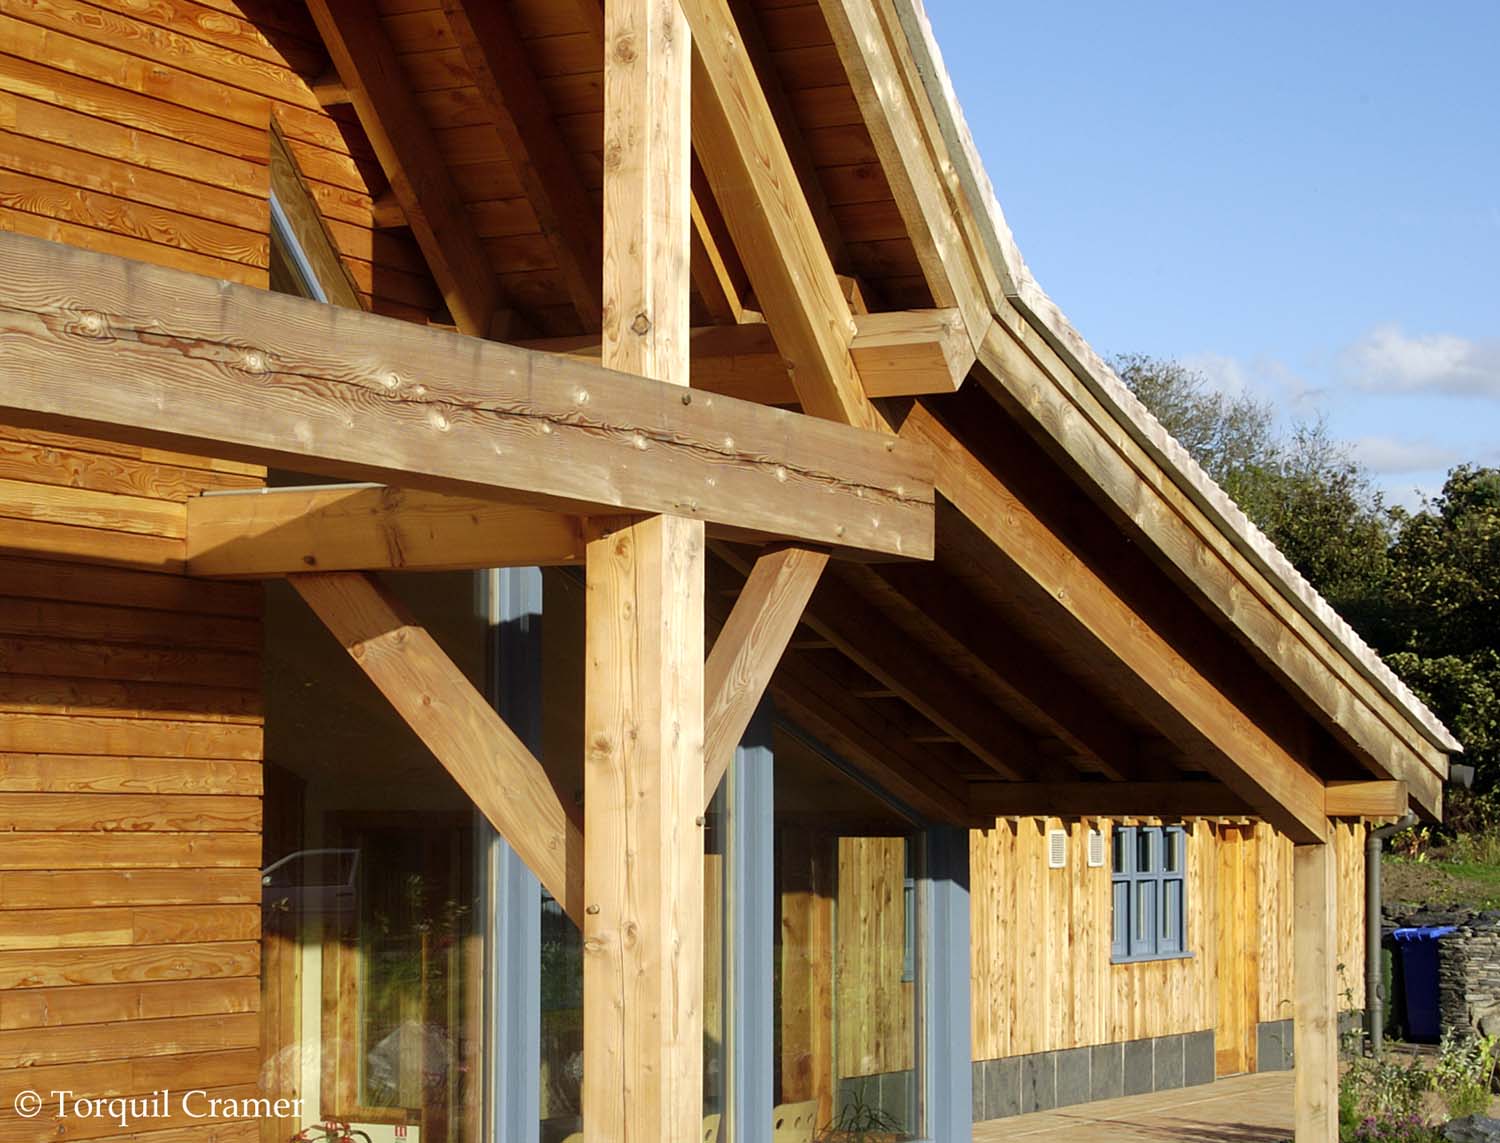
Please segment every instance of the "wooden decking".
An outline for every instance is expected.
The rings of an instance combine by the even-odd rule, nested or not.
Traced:
[[[991,1143],[1021,1139],[1037,1143],[1143,1143],[1164,1139],[1193,1143],[1280,1143],[1291,1138],[1294,1118],[1292,1072],[1233,1077],[1210,1085],[1104,1101],[974,1125],[973,1143]]]

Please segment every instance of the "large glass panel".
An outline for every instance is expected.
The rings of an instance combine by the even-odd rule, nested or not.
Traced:
[[[799,736],[778,729],[775,744],[775,848],[779,922],[775,964],[775,1106],[772,1117],[790,1139],[903,1141],[919,1131],[916,994],[921,975],[916,909],[907,909],[906,878],[921,867],[917,839],[910,823]]]
[[[482,886],[476,871],[476,817],[471,803],[312,613],[284,584],[268,586],[266,613],[266,764],[263,890],[262,1024],[265,1059],[260,1085],[274,1098],[301,1099],[302,1121],[268,1124],[279,1141],[330,1120],[347,1123],[376,1143],[465,1143],[478,1139],[481,1087],[483,937],[475,923]],[[457,664],[481,686],[486,632],[472,575],[413,575],[392,584]]]

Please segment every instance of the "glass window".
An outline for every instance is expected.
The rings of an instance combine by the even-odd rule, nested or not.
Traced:
[[[1111,956],[1117,962],[1186,955],[1185,831],[1180,827],[1115,827],[1113,841],[1114,862],[1112,907],[1113,911]]]
[[[378,1143],[403,1137],[416,1143],[478,1143],[482,1102],[482,974],[484,938],[476,922],[482,897],[477,816],[467,797],[301,601],[283,584],[269,584],[265,614],[266,772],[263,847],[262,1027],[264,1095],[302,1100],[303,1118],[285,1137],[325,1120],[343,1120]],[[413,575],[389,582],[472,680],[483,685],[485,628],[472,575]]]
[[[917,989],[922,967],[916,929],[920,921],[915,875],[923,860],[912,824],[800,735],[781,729],[775,739],[775,843],[778,938],[775,953],[775,1105],[772,1118],[795,1138],[911,1140],[919,1130]]]

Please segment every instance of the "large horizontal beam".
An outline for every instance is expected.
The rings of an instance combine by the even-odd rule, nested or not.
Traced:
[[[969,784],[971,805],[977,821],[1011,816],[1110,817],[1241,816],[1249,812],[1244,801],[1221,783],[1198,781],[1131,782],[1027,782],[973,781]]]
[[[615,372],[587,363],[254,289],[17,235],[0,235],[0,417],[14,423],[357,479],[579,512],[665,513],[738,529],[751,536],[779,537],[896,557],[930,558],[933,550],[933,508],[928,449],[893,437]]]
[[[431,571],[502,567],[575,565],[585,562],[584,517],[497,502],[372,484],[349,484],[211,494],[192,498],[187,503],[187,570],[192,575],[240,578],[265,578],[312,571],[383,570]]]
[[[1300,843],[1326,839],[1323,783],[1183,656],[1084,561],[925,407],[917,404],[907,417],[902,432],[935,448],[938,489],[989,545],[984,551],[990,571],[1027,596],[1081,652],[1121,668],[1118,674],[1141,714],[1203,764],[1254,811]]]

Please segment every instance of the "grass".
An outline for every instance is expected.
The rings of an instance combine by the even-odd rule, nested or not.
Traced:
[[[1478,910],[1500,908],[1500,865],[1477,860],[1448,860],[1443,851],[1433,851],[1432,855],[1419,859],[1387,855],[1382,866],[1383,897],[1387,902],[1415,905],[1435,905],[1458,906]]]

